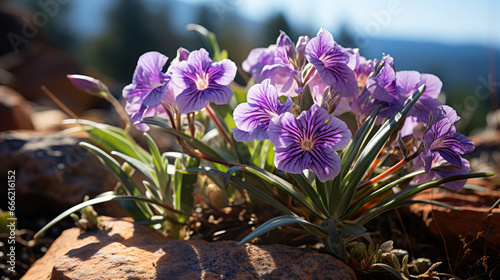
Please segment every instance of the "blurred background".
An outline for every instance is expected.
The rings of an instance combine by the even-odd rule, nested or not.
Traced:
[[[0,83],[13,88],[30,101],[42,106],[56,106],[39,89],[44,84],[78,114],[95,107],[104,106],[99,101],[74,90],[64,76],[69,73],[81,73],[94,76],[106,82],[119,97],[121,89],[130,82],[138,57],[146,51],[156,50],[174,59],[176,49],[181,46],[191,50],[209,46],[194,32],[185,30],[188,23],[199,23],[217,34],[221,47],[228,50],[230,58],[240,65],[253,47],[265,47],[275,42],[280,30],[284,31],[295,41],[299,35],[314,36],[322,25],[329,30],[337,42],[346,47],[357,47],[366,59],[379,58],[385,53],[394,57],[397,70],[414,70],[437,75],[442,79],[448,104],[454,107],[463,118],[458,129],[466,134],[485,126],[487,113],[498,108],[500,21],[497,16],[500,6],[495,0],[450,2],[393,0],[377,1],[342,1],[198,0],[174,0],[170,1],[150,0],[91,0],[81,1],[59,0],[0,0]]]

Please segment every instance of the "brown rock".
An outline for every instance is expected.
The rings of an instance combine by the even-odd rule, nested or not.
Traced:
[[[431,200],[447,204],[457,209],[455,210],[439,206],[425,204],[414,204],[409,207],[410,212],[422,220],[429,229],[437,238],[441,238],[441,233],[448,242],[455,244],[453,245],[461,244],[459,239],[463,237],[466,242],[470,242],[477,237],[479,241],[475,243],[482,252],[487,232],[487,244],[493,248],[500,248],[500,208],[494,208],[489,212],[490,208],[500,197],[500,191],[469,191],[465,194],[463,189],[461,193],[444,193],[426,192],[419,194],[414,197],[415,200]],[[486,215],[491,214],[489,217]]]
[[[35,129],[33,124],[30,116],[32,109],[30,105],[19,93],[8,87],[0,85],[0,119],[2,120],[0,123],[0,132],[2,131],[22,129]]]
[[[88,195],[92,198],[104,192],[112,190],[116,184],[117,180],[107,168],[92,154],[79,146],[79,142],[86,140],[69,136],[14,132],[7,132],[0,135],[0,158],[2,162],[0,169],[1,174],[7,174],[8,170],[15,170],[16,180],[16,204],[29,206],[16,209],[16,214],[21,220],[30,217],[40,217],[42,212],[52,212],[46,218],[50,219],[61,212],[83,201],[84,196]],[[117,203],[110,202],[102,205],[105,207],[95,209],[100,213],[113,216],[120,216],[127,215]],[[0,184],[0,191],[7,193],[6,184]]]
[[[167,239],[145,226],[134,224],[127,220],[117,220],[104,218],[105,229],[101,231],[94,231],[80,234],[80,230],[75,228],[67,230],[56,240],[44,257],[36,262],[22,279],[356,279],[353,270],[341,261],[331,256],[310,250],[294,248],[282,245],[267,245],[259,246],[247,244],[239,247],[235,241],[223,241],[211,243],[199,240],[180,241]]]

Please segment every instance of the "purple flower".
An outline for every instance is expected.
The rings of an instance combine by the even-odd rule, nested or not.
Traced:
[[[229,85],[233,80],[236,74],[236,65],[232,61],[225,59],[219,62],[212,62],[207,51],[204,48],[199,50],[191,52],[186,61],[181,61],[171,66],[170,69],[172,80],[176,87],[174,88],[176,105],[179,109],[180,113],[188,113],[198,111],[204,108],[211,101],[217,104],[226,104],[234,93]]]
[[[309,38],[306,36],[300,36],[296,45],[295,45],[289,37],[283,32],[281,32],[277,40],[276,49],[273,55],[272,63],[265,65],[262,69],[262,78],[270,78],[273,84],[281,95],[292,97],[297,96],[300,88],[304,87],[301,77],[301,72],[305,64],[305,49]]]
[[[356,94],[358,90],[357,83],[354,71],[349,66],[350,58],[348,53],[342,49],[342,47],[335,42],[331,33],[322,28],[321,28],[316,37],[310,40],[310,41],[307,45],[305,53],[309,62],[315,66],[322,81],[327,84],[332,86],[336,92],[340,92],[345,96],[352,96]]]
[[[319,105],[323,108],[327,110],[329,114],[337,116],[342,114],[351,110],[351,106],[347,100],[347,98],[343,97],[342,93],[333,90],[332,86],[324,84],[316,72],[310,80],[308,84],[314,103]]]
[[[341,159],[335,152],[346,147],[349,142],[351,137],[351,133],[344,122],[337,118],[331,117],[326,110],[315,104],[308,111],[303,111],[299,117],[295,118],[293,114],[287,112],[271,120],[268,131],[269,139],[274,143],[275,159],[275,164],[278,169],[294,174],[300,174],[306,169],[310,169],[315,173],[319,180],[323,182],[334,179],[340,171]]]
[[[241,142],[250,142],[254,140],[264,140],[269,138],[267,131],[271,119],[284,113],[290,111],[291,106],[295,103],[289,98],[284,104],[280,104],[278,93],[275,87],[271,84],[269,79],[265,79],[261,84],[254,85],[249,89],[247,97],[247,103],[239,104],[235,109],[233,114],[235,123],[237,127],[232,130],[235,140]]]
[[[67,77],[75,87],[81,90],[90,94],[105,98],[109,91],[106,85],[104,85],[101,81],[91,77],[83,75],[73,74],[68,74]]]
[[[274,56],[276,49],[276,45],[272,45],[267,48],[260,48],[252,49],[249,54],[246,60],[242,62],[242,67],[244,71],[251,74],[254,79],[257,83],[261,83],[265,79],[262,75],[262,71],[265,66],[273,64]]]
[[[415,179],[418,182],[427,179],[436,179],[448,176],[469,173],[469,162],[461,157],[464,154],[474,150],[474,144],[464,136],[456,132],[454,123],[460,119],[451,107],[444,105],[440,109],[437,119],[430,127],[424,136],[424,150],[416,160],[415,164],[415,168],[425,168],[426,173]],[[444,183],[445,187],[455,190],[460,189],[465,184],[465,180],[456,182]],[[437,168],[437,170],[430,170]]]
[[[375,69],[374,68],[375,64],[379,61],[376,60],[372,61],[373,60],[368,60],[364,57],[359,54],[359,49],[343,48],[343,49],[350,57],[350,61],[348,64],[349,67],[354,70],[355,76],[358,83],[358,88],[364,87],[369,76]]]
[[[179,48],[178,48],[176,57],[172,60],[171,65],[178,63],[182,61],[184,61],[188,59],[190,53],[191,52],[186,49],[181,47]]]
[[[157,114],[161,115],[165,118],[165,109],[161,103],[175,103],[173,93],[168,87],[170,79],[169,75],[163,73],[162,69],[169,58],[157,52],[149,52],[142,55],[139,59],[133,76],[132,83],[123,89],[123,96],[127,102],[125,108],[126,112],[131,116],[131,122],[141,121],[143,118]],[[149,129],[147,125],[141,124],[136,124],[137,128],[144,131]]]
[[[430,112],[436,112],[443,104],[437,99],[441,91],[442,83],[439,78],[431,74],[421,74],[416,71],[398,71],[396,74],[396,86],[398,94],[401,98],[400,102],[402,107],[404,100],[417,91],[420,86],[424,84],[426,85],[426,89],[424,93],[410,110],[408,115],[416,117],[417,122],[422,123],[427,123],[429,120],[429,116]]]

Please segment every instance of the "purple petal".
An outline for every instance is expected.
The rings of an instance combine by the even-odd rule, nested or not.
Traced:
[[[436,173],[437,177],[443,178],[452,176],[456,175],[460,175],[469,173],[470,169],[470,164],[468,160],[464,159],[462,159],[461,166],[461,168],[457,168],[451,167],[443,169],[441,169],[438,171],[433,172]],[[467,181],[466,179],[462,180],[448,182],[443,185],[448,189],[457,191],[463,188]]]
[[[179,48],[178,48],[176,57],[172,60],[171,64],[175,64],[182,61],[186,61],[188,59],[190,52],[186,49],[181,47]]]
[[[296,146],[298,145],[300,148],[300,131],[297,125],[297,121],[293,114],[287,112],[270,120],[268,131],[269,138],[277,148],[282,148],[286,149],[287,147]]]
[[[460,146],[458,152],[462,153],[460,154],[465,154],[473,151],[475,148],[474,142],[473,142],[463,135],[459,133],[455,133],[454,137],[460,142]]]
[[[168,59],[168,57],[158,52],[148,52],[140,56],[139,60],[138,61],[138,66],[142,68],[148,75],[155,76],[162,78],[162,76],[158,75],[159,69],[161,73],[161,70],[166,63]],[[160,82],[161,80],[157,81]]]
[[[235,63],[230,60],[226,59],[224,59],[221,61],[213,63],[208,73],[211,78],[210,80],[212,83],[212,81],[220,85],[228,85],[233,81],[236,74],[237,68],[235,64]]]
[[[329,180],[333,180],[337,176],[340,171],[341,166],[341,162],[340,158],[333,150],[327,149],[318,148],[310,151],[311,155],[311,159],[308,168],[313,171],[313,172],[321,182],[325,182]]]
[[[182,113],[187,113],[199,111],[205,107],[209,104],[209,99],[205,96],[203,91],[199,91],[195,88],[188,88],[176,96],[176,100],[177,106],[181,114]]]
[[[262,141],[268,139],[267,128],[264,128],[264,126],[260,125],[250,132],[244,131],[237,128],[233,128],[232,131],[233,136],[236,141],[241,142],[251,142],[254,140]]]
[[[421,74],[420,79],[420,83],[417,85],[420,86],[424,84],[426,85],[426,89],[423,95],[432,98],[437,99],[441,91],[442,85],[443,85],[441,81],[437,76],[430,74]]]
[[[195,73],[200,73],[205,72],[209,69],[212,64],[212,60],[210,59],[209,54],[205,49],[201,48],[200,50],[197,50],[190,53],[187,60],[187,64],[194,68]]]
[[[159,86],[150,91],[146,96],[143,101],[143,104],[147,106],[150,106],[159,104],[162,99],[165,95],[167,88],[166,86]]]
[[[196,78],[196,77],[187,61],[182,61],[178,63],[173,65],[169,68],[171,73],[171,82],[175,84],[178,87],[175,87],[179,90],[175,92],[176,96],[186,88],[191,85]]]
[[[396,85],[398,92],[398,94],[405,98],[409,97],[412,94],[417,90],[420,82],[420,73],[416,71],[398,71],[396,74]]]
[[[275,155],[275,164],[277,168],[286,172],[294,174],[300,174],[306,169],[309,164],[311,157],[310,153],[308,153],[301,149],[300,145],[296,145],[288,148],[280,148],[274,147]]]
[[[429,120],[430,113],[433,112],[433,116],[436,117],[435,113],[438,109],[439,107],[443,105],[439,100],[427,97],[422,96],[415,104],[410,110],[408,114],[412,116],[416,116],[418,122],[423,123],[427,123]]]
[[[298,87],[297,81],[293,78],[292,73],[293,75],[293,70],[287,67],[278,64],[269,65],[264,67],[262,73],[262,77],[269,78],[280,94],[281,95],[289,97],[294,97],[298,95],[296,91]]]
[[[75,87],[82,91],[92,94],[99,94],[106,93],[108,90],[106,86],[100,81],[94,78],[88,76],[75,74],[68,74],[67,77]]]
[[[234,93],[230,86],[224,85],[213,85],[203,91],[204,96],[216,104],[219,105],[227,104],[233,95]]]
[[[346,96],[353,96],[357,91],[357,83],[354,71],[348,65],[350,59],[348,54],[342,51],[341,47],[333,40],[333,36],[327,31],[325,29],[321,28],[316,37],[310,40],[306,48],[306,56],[310,63],[315,66],[321,79],[327,84],[332,85],[335,91],[341,92]]]
[[[398,95],[396,85],[396,73],[390,64],[386,63],[383,67],[379,74],[375,78],[367,80],[367,88],[373,96],[375,98],[381,101],[392,103],[398,103]]]
[[[273,59],[275,50],[275,46],[267,48],[260,48],[252,49],[249,54],[246,60],[242,62],[242,67],[244,71],[251,74],[257,83],[263,82],[264,78],[262,74],[263,67],[267,65],[272,64]]]

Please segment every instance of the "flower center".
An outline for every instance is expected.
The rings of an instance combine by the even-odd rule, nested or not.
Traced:
[[[201,76],[198,74],[196,74],[196,78],[197,78],[195,82],[197,89],[201,91],[207,88],[208,88],[209,84],[208,76],[209,75],[205,74]]]
[[[303,150],[308,151],[312,150],[314,146],[314,141],[313,141],[310,139],[303,139],[301,143],[301,146]]]

